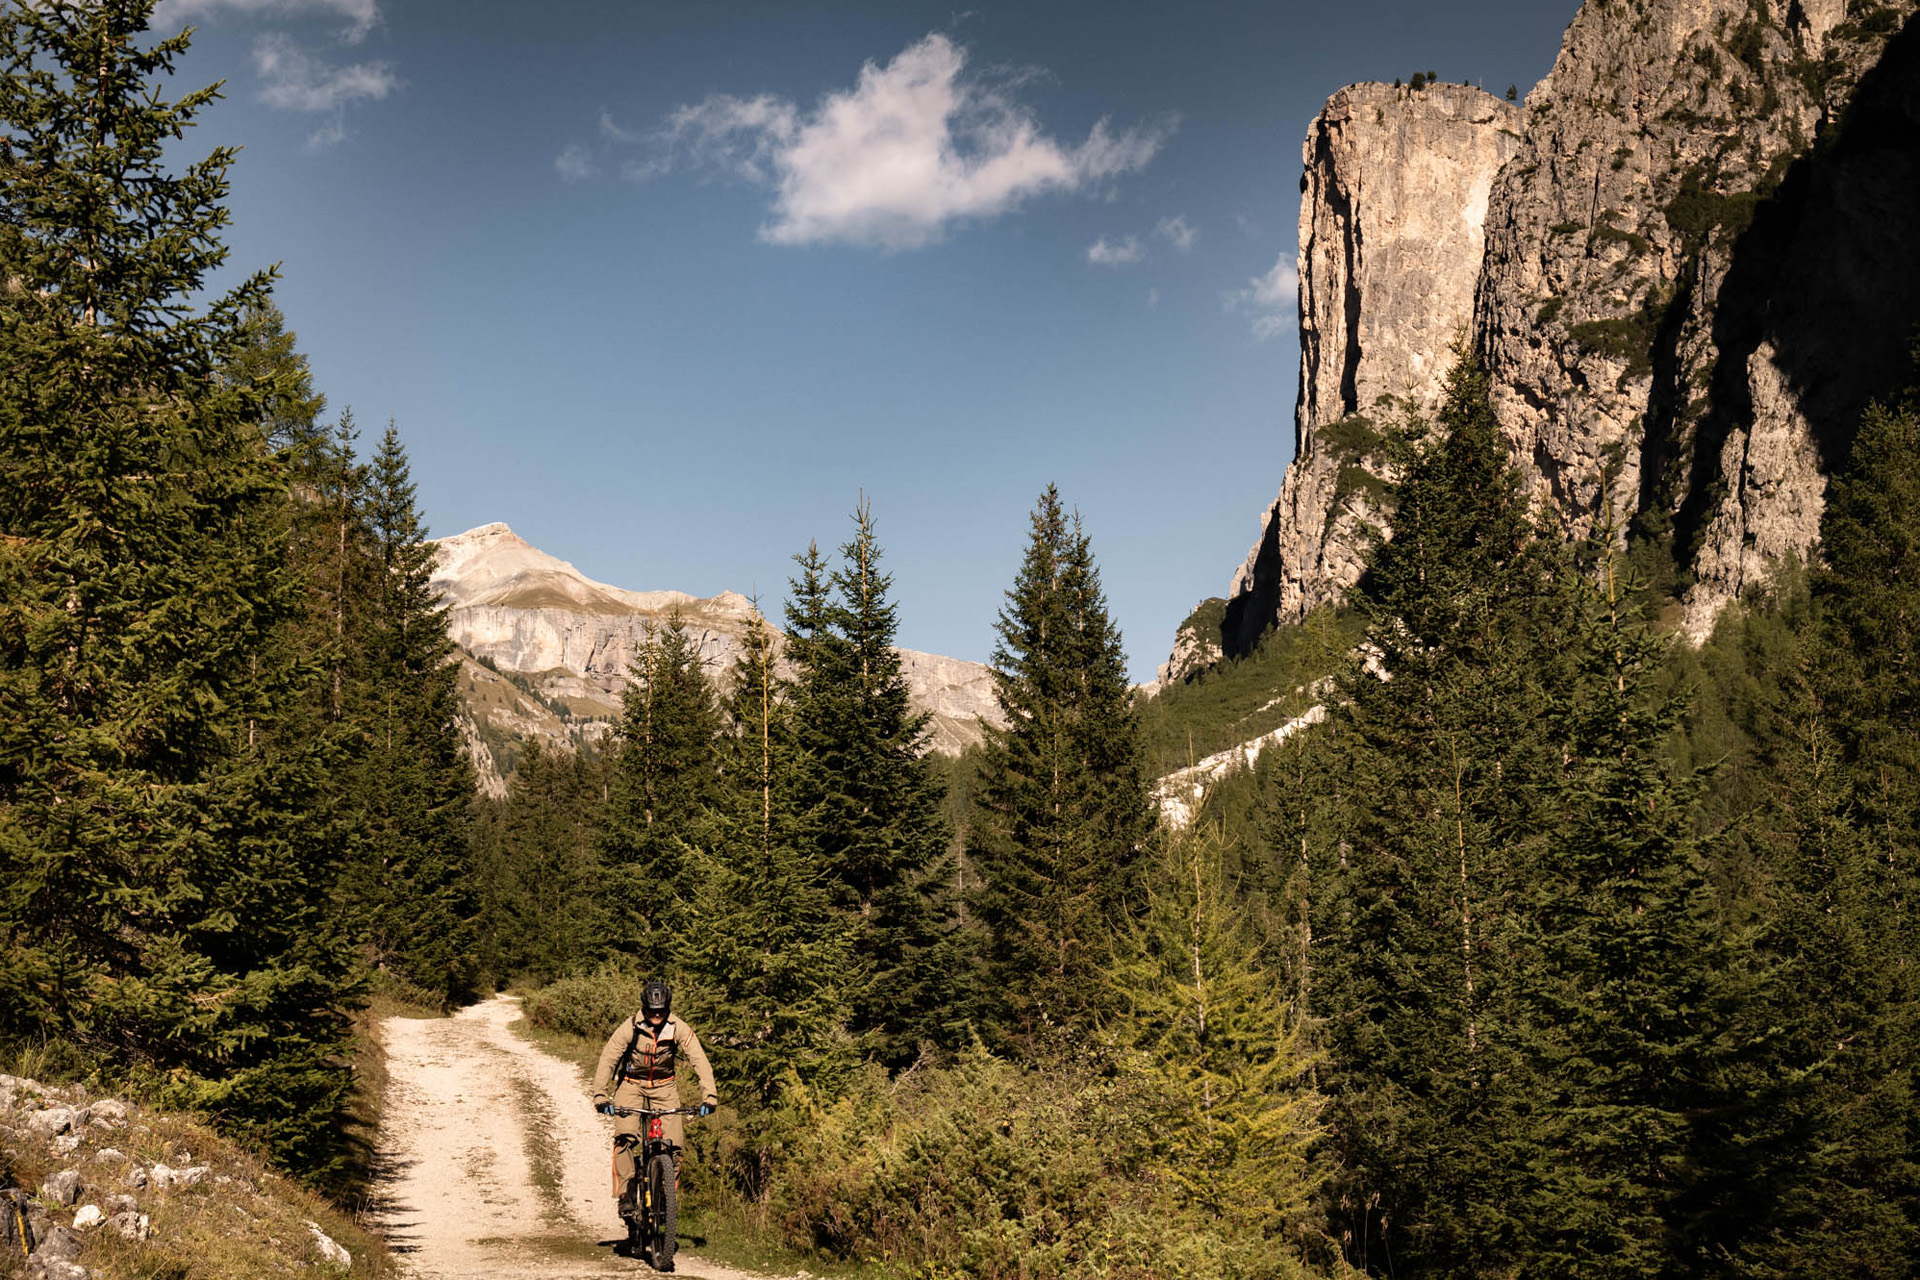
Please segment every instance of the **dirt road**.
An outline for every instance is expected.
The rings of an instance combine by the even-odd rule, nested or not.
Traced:
[[[380,1217],[394,1252],[423,1280],[505,1280],[522,1277],[640,1277],[654,1274],[646,1264],[614,1253],[625,1234],[610,1197],[610,1121],[591,1112],[585,1081],[576,1066],[542,1052],[508,1029],[520,1013],[517,1000],[499,997],[442,1019],[390,1018],[381,1024],[391,1078],[380,1147],[387,1171]],[[763,1280],[682,1252],[677,1274],[711,1280]]]

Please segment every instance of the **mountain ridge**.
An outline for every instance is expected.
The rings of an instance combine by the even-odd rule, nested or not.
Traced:
[[[445,608],[449,635],[459,649],[462,728],[482,792],[500,797],[529,741],[548,749],[598,751],[615,734],[630,667],[648,633],[679,614],[711,678],[724,684],[755,610],[750,598],[732,591],[704,598],[678,591],[634,591],[590,579],[569,562],[539,550],[498,521],[435,541],[436,565],[432,583]],[[931,714],[930,750],[953,755],[984,739],[983,723],[1000,723],[990,667],[939,655],[898,648],[913,707]],[[785,643],[776,629],[776,648]]]

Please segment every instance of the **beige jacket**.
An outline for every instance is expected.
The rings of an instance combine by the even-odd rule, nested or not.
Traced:
[[[665,1084],[674,1080],[681,1060],[692,1067],[700,1086],[702,1102],[719,1105],[712,1068],[694,1029],[674,1014],[656,1032],[639,1011],[615,1027],[600,1055],[592,1084],[594,1105],[601,1105],[622,1081],[612,1078],[630,1044],[634,1046],[625,1066],[624,1079],[643,1086]]]

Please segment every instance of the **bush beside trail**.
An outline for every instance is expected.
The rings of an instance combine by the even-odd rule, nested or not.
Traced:
[[[582,1037],[597,1044],[605,1039],[617,1024],[633,1015],[640,1005],[644,979],[607,969],[592,975],[563,978],[534,990],[525,1000],[526,1016],[534,1025],[547,1030]]]
[[[830,1261],[873,1264],[910,1276],[988,1280],[1178,1280],[1184,1276],[1236,1280],[1292,1280],[1312,1274],[1299,1259],[1319,1251],[1296,1223],[1279,1218],[1250,1230],[1186,1202],[1165,1161],[1173,1102],[1157,1081],[1090,1060],[1047,1067],[1022,1066],[975,1049],[948,1066],[919,1068],[894,1081],[878,1065],[863,1069],[843,1098],[819,1105],[798,1091],[787,1106],[746,1126],[724,1110],[718,1124],[689,1128],[691,1155],[683,1174],[690,1204],[761,1232],[784,1247]]]

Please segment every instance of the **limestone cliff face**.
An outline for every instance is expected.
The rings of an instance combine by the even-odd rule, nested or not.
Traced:
[[[529,545],[504,524],[490,524],[438,541],[434,585],[447,609],[449,635],[467,654],[460,687],[468,709],[467,739],[484,788],[500,794],[522,743],[536,739],[548,746],[598,745],[612,734],[632,663],[649,633],[678,612],[709,673],[719,682],[730,672],[754,611],[749,599],[733,592],[703,599],[679,592],[635,592],[592,581],[573,566]],[[982,722],[997,723],[999,712],[988,667],[955,659],[900,649],[913,706],[932,715],[931,747],[952,755],[983,739]]]
[[[1702,638],[1725,603],[1767,580],[1782,557],[1815,555],[1827,473],[1844,458],[1860,408],[1898,383],[1920,306],[1920,32],[1913,0],[1588,0],[1571,23],[1554,68],[1518,112],[1467,89],[1355,86],[1336,94],[1308,132],[1300,245],[1302,381],[1296,416],[1296,456],[1254,551],[1236,578],[1223,635],[1230,652],[1339,593],[1358,576],[1368,522],[1388,523],[1370,430],[1356,424],[1387,397],[1429,409],[1455,333],[1467,329],[1492,378],[1495,410],[1529,482],[1575,537],[1604,517],[1621,535],[1658,540],[1670,550],[1686,633]]]
[[[1849,22],[1845,0],[1645,0],[1637,4],[1585,4],[1572,23],[1553,71],[1529,96],[1525,144],[1496,188],[1476,317],[1476,343],[1493,378],[1495,411],[1541,496],[1564,513],[1570,534],[1583,534],[1595,519],[1673,540],[1674,559],[1692,581],[1683,594],[1685,631],[1701,640],[1726,602],[1767,581],[1780,559],[1814,552],[1829,467],[1842,458],[1860,408],[1897,379],[1916,297],[1913,242],[1893,243],[1914,218],[1885,187],[1913,192],[1912,59],[1888,44],[1913,7],[1856,3]],[[1908,137],[1874,141],[1890,122]]]
[[[1301,374],[1295,417],[1296,451],[1278,499],[1263,520],[1262,535],[1234,582],[1226,643],[1243,649],[1277,618],[1295,619],[1357,578],[1365,545],[1363,526],[1379,520],[1378,427],[1408,408],[1429,409],[1438,398],[1451,344],[1469,331],[1491,188],[1498,173],[1520,146],[1520,109],[1467,86],[1437,85],[1421,90],[1363,83],[1336,92],[1310,127],[1302,152],[1304,171],[1299,237]]]

